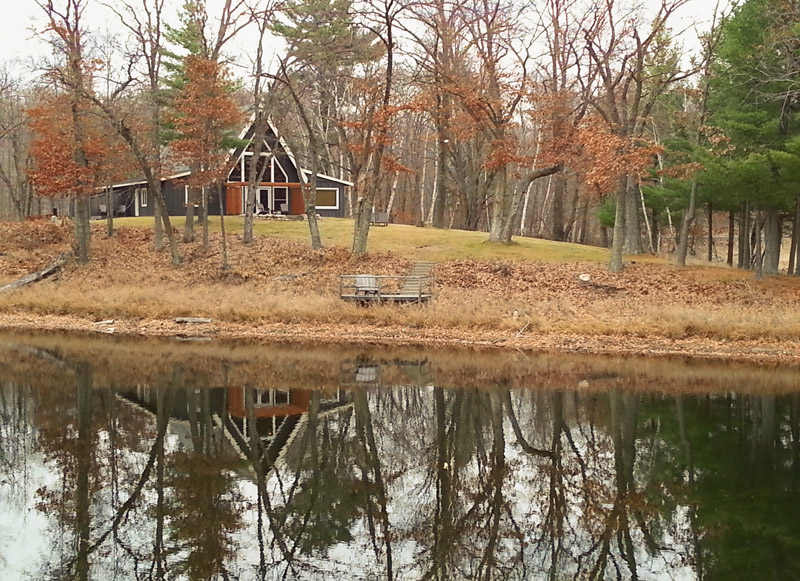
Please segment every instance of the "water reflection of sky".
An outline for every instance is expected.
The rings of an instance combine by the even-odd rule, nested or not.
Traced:
[[[47,515],[36,509],[37,500],[36,491],[43,486],[54,486],[58,480],[56,474],[49,470],[38,453],[31,456],[24,473],[15,473],[11,479],[6,473],[0,481],[0,546],[0,579],[10,581],[31,578],[43,562],[48,560],[48,550],[51,545],[47,537],[47,532],[51,524]]]
[[[733,381],[717,368],[677,362],[672,370],[663,362],[520,357],[481,367],[482,354],[459,355],[357,352],[305,353],[310,364],[293,375],[299,357],[290,349],[236,347],[231,359],[156,349],[152,367],[117,359],[99,343],[58,347],[50,339],[0,342],[2,433],[0,475],[0,578],[116,578],[363,579],[497,579],[591,578],[690,579],[758,575],[767,561],[786,579],[796,576],[800,531],[796,502],[800,448],[800,394],[791,392],[793,370],[742,368],[739,393],[720,390]],[[322,392],[300,387],[303,381],[325,386]],[[663,385],[668,393],[642,389],[649,385]]]

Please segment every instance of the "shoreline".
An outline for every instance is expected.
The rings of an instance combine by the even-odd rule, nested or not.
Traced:
[[[255,325],[213,320],[209,323],[194,324],[179,323],[172,319],[116,319],[109,323],[72,315],[37,315],[29,313],[14,314],[2,313],[0,317],[0,332],[40,334],[45,333],[61,333],[78,336],[108,336],[144,339],[174,339],[189,342],[305,343],[333,345],[364,345],[436,347],[490,350],[515,350],[527,352],[664,359],[682,359],[691,361],[745,363],[755,365],[800,368],[800,343],[791,341],[739,340],[719,340],[703,337],[679,339],[630,335],[585,335],[532,332],[505,333],[491,330],[472,332],[435,328],[414,328],[392,325],[341,324],[325,325],[274,323]]]

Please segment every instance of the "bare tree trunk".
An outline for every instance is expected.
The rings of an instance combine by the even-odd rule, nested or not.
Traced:
[[[653,233],[649,219],[648,220],[647,209],[643,192],[641,188],[641,184],[637,184],[638,197],[641,203],[642,214],[645,224],[648,235],[647,238],[648,242],[649,240],[650,252],[655,255],[655,248],[653,242]]]
[[[796,202],[793,222],[792,235],[790,245],[790,252],[788,270],[788,274],[800,275],[800,260],[798,260],[798,251],[800,251],[800,194],[796,194]]]
[[[712,262],[715,250],[714,246],[713,225],[713,206],[711,202],[708,202],[706,207],[707,211],[707,221],[708,225],[707,242],[707,261]]]
[[[107,233],[107,237],[112,237],[114,233],[113,223],[114,213],[113,194],[113,190],[109,185],[106,189],[106,202],[107,214],[106,219]]]
[[[765,213],[764,224],[764,241],[765,239],[763,273],[767,275],[773,275],[778,274],[779,268],[780,256],[782,237],[782,231],[780,217],[777,210],[769,210]]]
[[[226,233],[224,219],[224,212],[220,211],[220,221],[222,241],[223,264],[222,269],[225,270],[229,270],[230,268],[228,261]],[[219,204],[221,209],[223,207],[224,183],[220,182],[217,186]],[[207,245],[207,217],[204,235],[204,245]]]
[[[397,191],[399,179],[400,174],[397,171],[394,175],[390,188],[390,194],[388,202],[385,211],[391,215]]]
[[[503,166],[498,173],[500,179],[495,190],[491,213],[489,235],[489,242],[502,243],[506,242],[503,238],[503,226],[505,222],[507,213],[510,211],[509,192],[508,193],[507,167]]]
[[[552,231],[552,235],[551,239],[555,241],[564,241],[565,237],[564,212],[564,199],[566,188],[566,183],[564,177],[557,177],[554,181],[552,192],[552,201],[550,209]]]
[[[428,149],[429,130],[426,129],[426,134],[424,142],[422,158],[422,167],[419,191],[419,206],[420,214],[419,223],[424,225],[425,219],[425,203],[426,181],[426,174],[428,163],[427,157]]]
[[[366,253],[368,236],[371,217],[371,209],[370,200],[366,197],[359,194],[356,201],[356,206],[354,214],[354,235],[352,251],[355,254],[362,254]]]
[[[760,211],[755,220],[755,252],[754,263],[756,274],[756,279],[762,279],[764,274],[763,267],[762,238],[762,226],[763,220]]]
[[[194,203],[196,192],[193,190],[196,188],[190,188],[186,207],[184,231],[183,236],[183,243],[190,243],[194,241],[194,223],[195,219],[194,214]]]
[[[323,248],[316,208],[317,175],[318,159],[316,148],[312,154],[312,173],[309,184],[303,184],[303,193],[305,208],[305,213],[308,223],[312,249],[319,250]],[[310,147],[315,148],[316,142]]]
[[[204,249],[208,249],[209,241],[209,221],[208,217],[209,197],[207,187],[203,187],[201,190],[201,213],[203,225],[203,238],[202,243]],[[220,208],[222,208],[223,200],[222,184],[218,185],[219,190],[218,192]],[[223,232],[223,249],[225,246],[225,237]],[[222,212],[220,212],[221,222],[222,220]],[[226,268],[227,266],[227,259],[225,259]]]
[[[444,220],[446,200],[446,150],[448,141],[445,136],[444,107],[445,107],[444,98],[440,96],[437,111],[437,149],[436,174],[438,177],[434,199],[432,202],[432,218],[431,222],[434,227],[441,228],[444,226]]]
[[[623,268],[623,252],[625,240],[625,221],[626,217],[625,206],[625,202],[627,195],[626,180],[623,176],[620,181],[620,186],[617,193],[615,217],[615,221],[613,231],[613,236],[609,269],[612,272],[620,272]]]
[[[640,225],[638,184],[637,179],[633,176],[627,176],[627,192],[625,200],[626,217],[625,218],[625,251],[629,254],[637,255],[642,253]]]
[[[733,266],[733,259],[735,235],[735,212],[731,211],[729,213],[729,222],[727,256],[727,262],[728,266]]]
[[[738,267],[744,269],[750,269],[752,265],[751,262],[751,246],[750,241],[752,222],[750,207],[748,202],[743,202],[741,212],[739,231],[739,248]]]
[[[89,203],[88,198],[83,195],[75,199],[74,231],[76,244],[76,258],[80,264],[84,264],[88,262],[89,258],[90,230],[89,221]]]
[[[154,209],[154,250],[157,252],[163,251],[164,247],[163,237],[164,231],[160,207],[157,203]]]

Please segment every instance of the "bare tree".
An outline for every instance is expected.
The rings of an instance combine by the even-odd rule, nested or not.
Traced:
[[[651,111],[659,96],[670,86],[687,77],[689,73],[680,71],[678,53],[672,48],[668,23],[678,9],[689,0],[663,0],[649,24],[644,23],[645,16],[640,12],[620,14],[620,5],[614,0],[606,0],[599,4],[592,23],[585,33],[586,45],[599,86],[589,97],[591,104],[614,133],[623,139],[636,141],[644,135]],[[637,175],[628,175],[621,179],[616,198],[616,214],[610,271],[621,271],[623,247],[630,254],[641,254],[638,184]]]
[[[27,172],[29,161],[28,147],[29,143],[29,132],[27,128],[26,98],[20,88],[19,81],[6,69],[0,72],[0,191],[2,195],[0,203],[0,214],[11,215],[20,220],[31,213],[33,201],[33,191]]]
[[[143,61],[142,77],[137,79],[133,67],[128,70],[129,75],[107,99],[99,103],[117,131],[130,148],[146,180],[149,194],[155,202],[156,248],[161,249],[160,233],[166,231],[173,265],[180,264],[181,259],[162,191],[163,165],[161,146],[161,68],[163,49],[163,16],[164,0],[140,0],[140,4],[125,1],[119,10],[113,8],[133,40],[132,59]],[[139,84],[143,89],[141,96],[146,110],[143,116],[134,118],[122,95],[125,88]],[[141,117],[145,119],[143,131],[137,131]]]

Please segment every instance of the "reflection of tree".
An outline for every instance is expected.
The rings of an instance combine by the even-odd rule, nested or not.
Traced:
[[[383,528],[383,546],[385,550],[384,557],[386,564],[386,578],[391,581],[393,576],[391,535],[387,507],[387,492],[381,468],[381,464],[373,426],[373,421],[367,401],[366,392],[362,390],[357,390],[354,395],[354,407],[356,419],[356,429],[361,449],[357,457],[357,461],[362,477],[365,508],[372,544],[377,557],[381,554],[376,528],[376,523]],[[368,492],[374,488],[374,496]]]
[[[454,578],[491,579],[507,575],[520,563],[521,555],[520,531],[511,513],[511,507],[505,495],[505,484],[509,469],[506,459],[506,440],[503,422],[506,401],[499,392],[458,390],[450,393],[436,387],[433,392],[435,417],[435,486],[436,500],[432,526],[431,565],[424,578],[442,580]],[[516,557],[510,547],[515,543],[518,548]]]
[[[220,430],[215,430],[210,389],[197,389],[191,386],[185,389],[192,448],[170,453],[166,460],[167,473],[164,483],[171,493],[164,509],[169,518],[169,531],[173,546],[171,550],[179,554],[178,563],[170,573],[185,574],[190,580],[229,578],[227,568],[234,555],[234,535],[242,528],[241,501],[236,486],[236,480],[233,470],[240,462],[227,450]]]
[[[644,521],[639,512],[638,498],[634,476],[634,467],[636,460],[636,430],[638,415],[639,394],[621,393],[617,390],[612,390],[609,394],[611,418],[611,437],[613,442],[614,456],[615,490],[612,509],[606,513],[602,530],[597,541],[599,548],[589,575],[589,579],[603,579],[610,559],[614,568],[619,572],[620,566],[611,550],[612,542],[616,542],[619,553],[628,568],[628,576],[632,579],[638,579],[636,552],[631,534],[631,512],[635,513],[637,522],[643,525]]]
[[[10,386],[0,390],[0,471],[13,470],[19,456],[5,434],[34,432],[58,483],[41,490],[40,503],[58,526],[53,540],[62,540],[47,575],[56,578],[106,578],[115,555],[118,578],[249,578],[235,567],[252,553],[235,551],[235,543],[259,545],[258,578],[325,578],[348,546],[351,577],[456,579],[679,578],[720,579],[800,578],[800,509],[795,502],[800,482],[800,395],[658,396],[611,388],[606,391],[392,389],[358,392],[352,406],[336,408],[318,392],[311,395],[307,414],[282,423],[268,436],[243,427],[237,442],[249,443],[256,493],[249,515],[236,491],[249,489],[220,432],[221,391],[187,384],[180,367],[154,385],[139,386],[151,399],[136,406],[93,384],[101,375],[88,365],[70,363],[59,376],[58,388],[37,387],[28,401]],[[243,391],[248,426],[256,426],[252,389]],[[189,420],[166,427],[172,414]],[[253,530],[242,530],[252,516]]]
[[[697,508],[692,522],[698,536],[697,575],[704,579],[746,580],[759,578],[800,579],[800,506],[796,501],[800,488],[800,465],[798,461],[798,394],[782,398],[771,396],[731,396],[692,400],[685,408],[688,437],[691,443],[696,474],[690,495]]]
[[[333,434],[331,422],[320,421],[320,392],[314,392],[311,397],[307,427],[297,448],[301,456],[300,462],[292,466],[292,470],[310,470],[310,477],[297,483],[293,488],[290,502],[279,513],[285,532],[294,539],[293,545],[304,555],[323,554],[326,549],[338,542],[349,542],[353,539],[350,529],[359,513],[363,486],[351,469],[352,445],[340,432]]]
[[[11,503],[17,512],[23,510],[25,501],[25,486],[29,476],[29,467],[33,446],[30,423],[31,417],[29,390],[18,384],[2,380],[0,385],[0,502]],[[15,532],[0,529],[0,570],[6,569],[5,557],[7,559],[6,543]]]
[[[38,393],[42,397],[36,418],[40,435],[40,445],[61,477],[60,487],[40,488],[38,509],[51,513],[55,513],[62,528],[62,533],[72,546],[64,548],[63,561],[55,567],[54,576],[81,579],[89,579],[89,564],[92,505],[93,495],[100,489],[97,450],[97,435],[98,427],[94,421],[94,409],[95,401],[89,364],[80,361],[74,368],[74,391],[47,395],[43,389]],[[64,423],[64,417],[69,418],[68,424]]]

